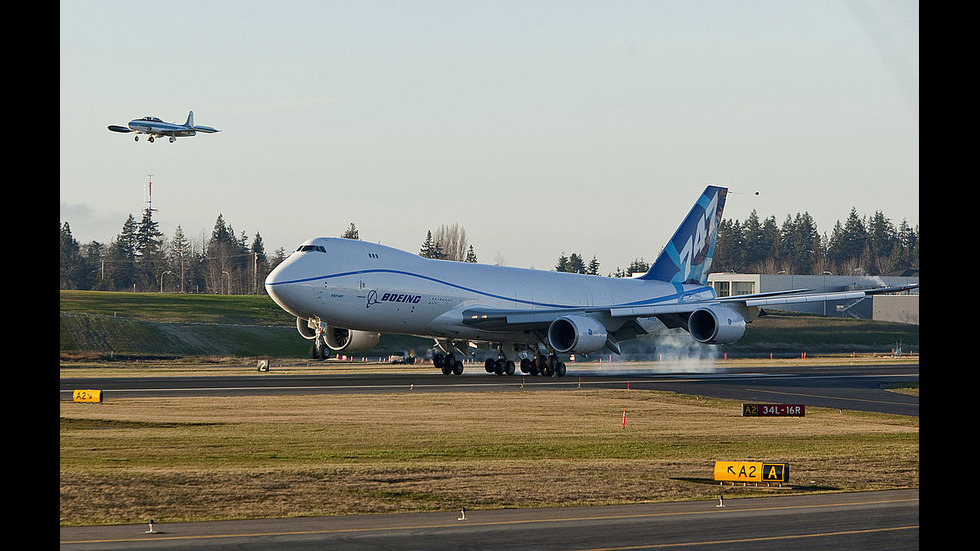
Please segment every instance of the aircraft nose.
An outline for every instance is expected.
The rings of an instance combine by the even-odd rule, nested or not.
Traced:
[[[268,294],[280,307],[296,316],[301,317],[300,308],[303,291],[309,286],[297,277],[296,268],[292,259],[287,259],[272,270],[265,280],[265,287]]]

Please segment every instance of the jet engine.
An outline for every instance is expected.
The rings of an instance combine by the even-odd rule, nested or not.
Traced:
[[[326,326],[321,333],[326,346],[334,351],[351,353],[368,351],[376,346],[380,339],[380,333],[346,329]],[[312,340],[316,338],[316,322],[302,318],[297,318],[297,330],[305,339]]]
[[[302,337],[308,340],[312,340],[316,338],[315,326],[315,322],[302,318],[297,317],[296,322],[296,326],[298,331]]]
[[[375,347],[378,343],[380,339],[380,333],[346,329],[342,328],[327,327],[324,333],[324,338],[325,342],[330,349],[339,352],[341,351],[349,353],[360,352],[365,352]]]
[[[744,334],[746,322],[743,316],[738,312],[730,308],[715,305],[695,310],[690,316],[688,322],[688,330],[692,337],[699,342],[707,344],[725,344],[737,341]]]
[[[590,353],[598,350],[605,346],[608,336],[608,331],[602,324],[593,318],[582,316],[564,316],[552,322],[548,330],[548,338],[550,346],[558,353]]]

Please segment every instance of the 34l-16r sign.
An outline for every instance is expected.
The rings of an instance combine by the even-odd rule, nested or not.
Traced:
[[[805,406],[801,404],[750,404],[742,403],[743,416],[797,416],[801,417],[805,415]]]

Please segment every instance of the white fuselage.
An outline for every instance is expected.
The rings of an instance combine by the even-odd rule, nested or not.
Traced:
[[[188,126],[160,121],[149,121],[142,119],[131,120],[128,126],[134,131],[150,134],[163,136],[186,137],[196,136],[196,131]]]
[[[324,325],[374,332],[407,334],[443,338],[523,343],[537,343],[541,337],[516,328],[491,331],[463,323],[468,310],[520,311],[526,313],[561,310],[604,309],[676,303],[682,300],[711,298],[714,294],[710,287],[695,285],[677,285],[655,280],[624,279],[428,259],[404,251],[362,241],[333,238],[317,238],[308,241],[271,272],[266,281],[266,288],[272,298],[284,309],[299,318],[318,319]]]

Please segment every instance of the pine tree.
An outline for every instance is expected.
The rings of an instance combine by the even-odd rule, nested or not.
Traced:
[[[562,252],[555,267],[555,271],[560,272],[569,272],[569,258]]]
[[[343,233],[341,237],[346,239],[359,240],[359,233],[353,222],[351,222],[347,230]]]
[[[78,243],[73,237],[68,222],[64,222],[61,227],[60,232],[61,236],[60,257],[60,289],[76,289],[78,284],[77,278],[78,274],[77,272],[81,263],[81,249]]]
[[[634,274],[643,274],[650,270],[650,263],[646,262],[642,257],[633,260],[626,270],[626,275],[630,276]]]
[[[427,234],[420,251],[419,255],[425,258],[435,258],[435,247],[432,239],[432,235],[431,230],[427,230]]]
[[[142,219],[137,228],[135,239],[135,253],[137,257],[145,256],[150,257],[155,257],[160,250],[161,244],[160,239],[163,234],[159,230],[159,224],[152,219],[152,213],[151,209],[145,209]]]
[[[592,259],[589,263],[587,268],[586,273],[590,275],[599,275],[599,265],[600,265],[595,256],[594,255]]]
[[[760,222],[756,210],[752,210],[747,220],[741,225],[742,245],[742,260],[741,264],[750,270],[758,271],[757,266],[761,265],[767,256],[769,245],[765,240],[763,225]]]
[[[134,217],[130,214],[124,224],[121,232],[110,245],[107,252],[106,265],[106,278],[110,290],[123,291],[132,291],[136,280],[135,265],[137,245],[136,235],[138,227]]]
[[[185,292],[186,273],[190,252],[189,243],[181,228],[178,224],[171,242],[170,249],[170,264],[173,268],[178,276],[179,281],[178,288],[181,293]]]

